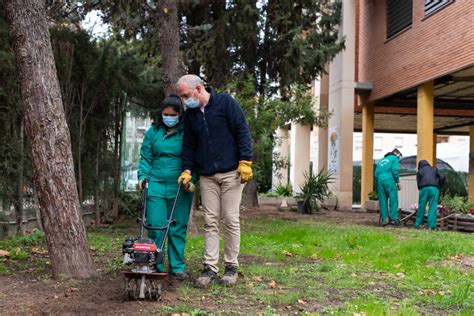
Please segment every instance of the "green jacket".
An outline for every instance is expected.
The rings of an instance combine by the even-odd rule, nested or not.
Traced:
[[[393,180],[397,183],[399,182],[399,159],[396,155],[392,153],[387,153],[385,157],[378,162],[375,172],[375,176],[378,181]]]
[[[174,198],[178,187],[177,181],[182,171],[182,157],[183,127],[180,123],[170,134],[166,134],[165,128],[154,125],[146,131],[140,153],[141,157],[139,164],[138,175],[138,180],[143,180],[148,176],[149,185],[148,188],[148,195],[166,198]],[[196,179],[193,172],[193,178],[191,182],[195,183]]]

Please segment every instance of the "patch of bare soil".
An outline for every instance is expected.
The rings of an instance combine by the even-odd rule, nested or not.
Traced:
[[[21,314],[77,314],[81,315],[116,314],[132,315],[142,313],[156,313],[161,311],[162,306],[180,306],[180,298],[174,289],[179,285],[166,281],[162,297],[161,302],[141,301],[129,301],[125,299],[125,281],[120,271],[109,273],[102,271],[98,272],[96,276],[86,280],[69,280],[57,281],[46,278],[44,273],[30,269],[30,272],[18,273],[4,276],[0,276],[0,315]],[[330,212],[323,212],[312,215],[302,215],[291,212],[281,212],[271,206],[253,209],[243,209],[241,213],[243,221],[250,220],[255,217],[269,217],[290,220],[297,220],[303,218],[312,218],[316,221],[327,221],[350,224],[365,225],[376,225],[378,214]],[[237,300],[228,309],[243,313],[251,313],[262,309],[262,306],[252,306],[244,299]],[[204,291],[203,296],[191,304],[205,310],[218,312],[223,307],[210,300],[206,300]],[[316,302],[301,302],[301,310],[316,310],[323,307]],[[266,264],[261,258],[245,255],[241,255],[242,262],[255,262]],[[201,212],[196,213],[200,225]],[[98,265],[104,264],[99,259]],[[285,306],[280,306],[284,312]],[[200,228],[197,233],[202,233]]]

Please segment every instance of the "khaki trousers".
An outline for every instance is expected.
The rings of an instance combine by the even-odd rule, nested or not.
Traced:
[[[219,221],[222,219],[224,230],[224,264],[238,266],[238,256],[240,249],[240,220],[239,218],[241,197],[244,186],[236,171],[224,173],[218,173],[212,176],[200,176],[200,182],[201,196],[204,213],[205,225],[205,236],[204,264],[209,265],[214,272],[218,272],[219,248],[219,241],[220,237],[219,226]]]

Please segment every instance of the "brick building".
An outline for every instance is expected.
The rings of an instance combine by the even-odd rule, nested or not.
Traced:
[[[346,48],[328,66],[328,73],[321,78],[320,106],[333,112],[327,129],[318,129],[318,166],[327,167],[335,173],[336,180],[332,189],[338,194],[339,209],[352,209],[352,156],[354,131],[362,133],[362,203],[367,200],[368,193],[373,190],[373,172],[374,132],[405,133],[417,134],[417,158],[435,162],[436,152],[436,135],[471,135],[470,151],[474,153],[474,2],[470,0],[341,0],[343,4],[340,34],[346,38]],[[292,152],[298,159],[295,166],[303,171],[308,168],[309,152],[306,145],[311,128],[295,124],[287,134],[294,148]],[[470,180],[470,197],[474,197],[474,170]],[[285,128],[277,132],[285,136]]]

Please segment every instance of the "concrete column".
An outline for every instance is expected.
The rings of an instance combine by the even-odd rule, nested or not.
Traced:
[[[290,182],[292,183],[294,192],[299,193],[301,192],[300,188],[303,184],[305,180],[304,173],[309,173],[310,159],[310,142],[311,128],[309,125],[305,125],[298,123],[292,123],[291,128],[291,150],[290,157],[291,161],[290,172]]]
[[[437,134],[435,133],[433,133],[433,164],[432,166],[436,167],[437,165]]]
[[[469,167],[468,186],[468,197],[470,202],[474,202],[474,125],[470,125],[472,126],[469,126],[469,140],[470,144],[469,163]]]
[[[356,2],[352,0],[343,0],[342,11],[342,22],[339,28],[339,35],[346,38],[346,48],[336,56],[330,65],[329,72],[329,109],[333,114],[329,121],[328,136],[328,169],[334,173],[334,182],[331,188],[337,194],[338,202],[338,209],[343,210],[352,210],[352,188],[353,166],[353,141],[354,119],[354,106],[355,100],[354,96],[355,68],[355,31],[356,27],[355,22],[355,6]]]
[[[368,195],[373,189],[374,184],[373,181],[373,176],[374,172],[373,165],[374,143],[374,106],[372,102],[367,104],[363,105],[362,122],[362,143],[361,186],[361,205],[363,206],[368,199]]]
[[[327,127],[322,127],[318,128],[318,170],[327,169],[328,165],[328,131]],[[320,101],[319,99],[320,105],[320,111],[328,111],[329,86],[329,75],[323,73],[321,76],[321,84]]]
[[[287,127],[277,128],[276,135],[276,142],[274,148],[274,153],[277,153],[280,159],[288,163],[289,155],[289,135]],[[272,180],[272,186],[275,187],[280,183],[287,184],[289,180],[288,175],[288,167],[286,166],[277,170],[273,169]]]
[[[421,160],[427,160],[433,166],[433,131],[434,109],[434,85],[433,81],[431,81],[418,86],[417,109],[417,162]]]

